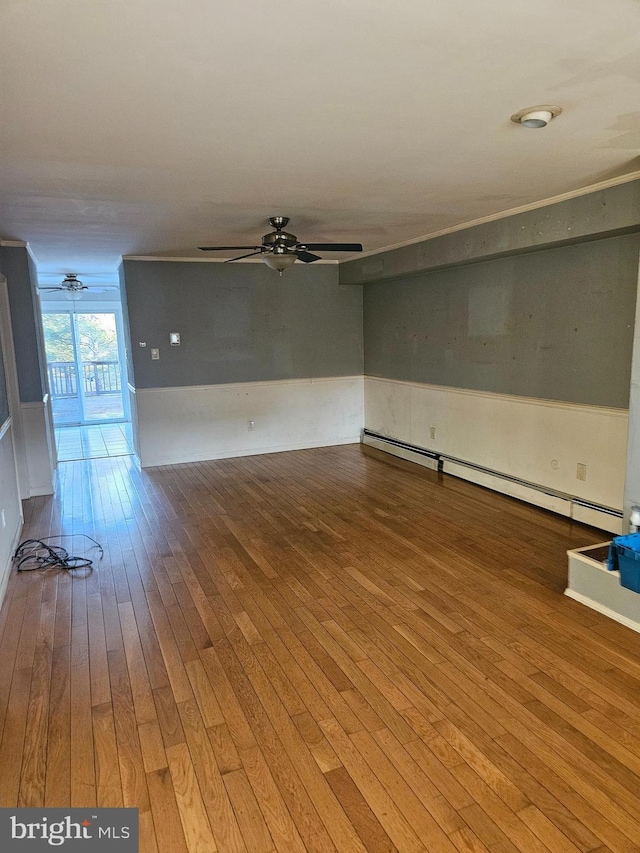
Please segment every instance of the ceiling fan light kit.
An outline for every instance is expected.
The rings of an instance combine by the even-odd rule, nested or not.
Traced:
[[[75,302],[81,300],[84,293],[80,290],[70,290],[66,292],[64,298],[70,301]]]
[[[304,263],[312,263],[322,258],[309,250],[335,252],[345,252],[354,253],[363,251],[362,245],[358,243],[343,244],[339,243],[332,243],[324,244],[299,242],[296,235],[283,230],[289,222],[289,218],[284,216],[273,216],[268,219],[269,223],[275,230],[263,236],[261,245],[247,246],[235,246],[199,247],[201,251],[253,250],[247,254],[228,259],[223,263],[229,263],[260,255],[265,264],[281,274],[298,260]]]
[[[278,271],[280,275],[294,264],[298,257],[293,253],[287,250],[276,247],[272,253],[265,254],[262,259],[267,266],[274,270]]]

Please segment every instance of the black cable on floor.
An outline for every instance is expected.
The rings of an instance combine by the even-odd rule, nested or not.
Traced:
[[[100,551],[100,560],[104,555],[104,551],[100,543],[85,533],[45,537],[41,539],[28,539],[19,544],[13,557],[13,561],[19,560],[16,567],[17,571],[30,571],[40,569],[60,568],[69,571],[85,568],[93,570],[93,560],[86,557],[72,556],[62,545],[46,544],[49,540],[55,539],[59,540],[76,536],[82,536],[93,542]]]

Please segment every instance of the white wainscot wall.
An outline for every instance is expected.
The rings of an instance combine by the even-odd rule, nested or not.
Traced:
[[[581,500],[617,510],[622,510],[628,418],[627,411],[369,377],[365,377],[365,426],[368,430],[477,465]],[[614,532],[621,532],[621,519],[468,467],[446,461],[444,471]],[[586,480],[577,479],[577,464],[586,465]],[[382,449],[395,452],[392,447],[366,440]],[[419,459],[399,451],[406,458]],[[436,438],[431,438],[432,427]]]
[[[26,466],[29,492],[25,497],[32,497],[42,495],[49,495],[54,493],[54,477],[56,465],[56,453],[52,414],[49,395],[47,393],[41,402],[20,402],[20,415],[24,458]]]
[[[363,376],[352,376],[170,388],[136,389],[133,410],[137,411],[137,438],[140,463],[144,467],[360,442],[363,419]],[[253,429],[249,429],[249,421],[253,421]]]
[[[11,417],[0,428],[0,510],[4,512],[4,524],[0,523],[0,606],[3,599],[11,567],[12,556],[18,543],[20,533],[22,526],[22,512],[18,486],[16,464],[14,450]]]

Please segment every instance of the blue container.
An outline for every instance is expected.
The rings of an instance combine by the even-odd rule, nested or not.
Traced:
[[[620,582],[622,586],[640,594],[640,533],[624,536],[616,537],[611,543],[609,551],[608,566],[610,570],[620,570]]]

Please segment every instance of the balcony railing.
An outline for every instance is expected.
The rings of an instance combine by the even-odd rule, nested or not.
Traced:
[[[119,360],[101,360],[81,363],[82,371],[83,391],[85,396],[121,392],[121,377]],[[52,397],[73,397],[78,396],[78,380],[75,362],[48,362],[48,369],[50,389]]]

